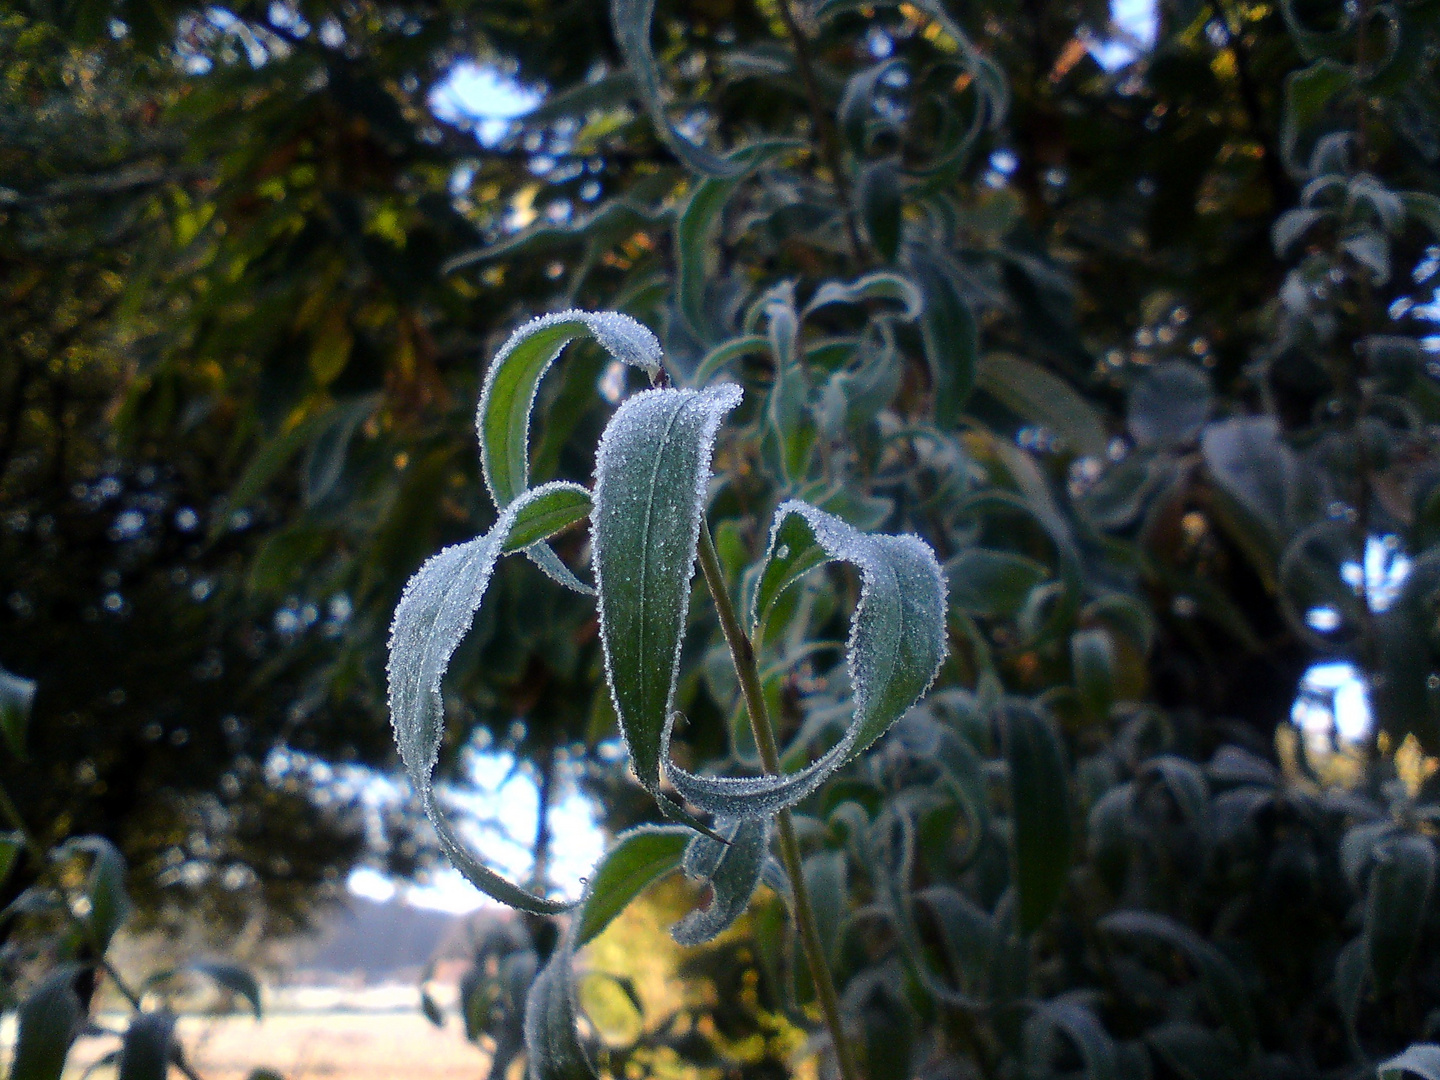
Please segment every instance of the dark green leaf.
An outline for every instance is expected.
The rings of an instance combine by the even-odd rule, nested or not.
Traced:
[[[1389,989],[1408,965],[1417,945],[1430,905],[1436,870],[1436,858],[1433,844],[1428,838],[1405,834],[1376,846],[1366,900],[1364,929],[1371,971],[1379,988]]]
[[[684,869],[688,877],[709,881],[711,893],[708,905],[688,913],[672,928],[672,936],[680,945],[695,946],[711,940],[730,926],[743,913],[760,882],[762,868],[769,852],[769,820],[756,818],[742,821],[716,822],[716,831],[728,844],[707,836],[696,836],[691,839],[684,857]]]
[[[693,333],[702,341],[712,340],[710,320],[705,309],[706,284],[713,276],[716,261],[714,236],[723,210],[733,192],[749,174],[779,154],[801,144],[793,140],[773,140],[744,147],[731,156],[745,167],[741,171],[720,177],[706,177],[697,183],[681,211],[675,227],[676,261],[678,271],[677,296],[680,309]],[[696,383],[703,385],[704,380],[697,378]]]
[[[177,1018],[172,1014],[164,1011],[138,1014],[132,1020],[125,1034],[118,1065],[118,1080],[166,1080],[175,1050],[174,1030]]]
[[[1013,838],[1014,879],[1018,897],[1018,922],[1021,933],[1033,933],[1051,913],[1066,888],[1070,868],[1072,832],[1065,749],[1052,720],[1032,707],[1015,702],[1002,706],[1002,737],[1009,776]]]
[[[976,384],[979,361],[979,326],[973,310],[957,284],[954,268],[945,260],[922,248],[912,248],[906,258],[924,297],[921,327],[925,353],[935,394],[935,418],[941,428],[953,428],[959,421],[963,410]]]
[[[741,157],[743,149],[727,157],[720,157],[685,138],[668,119],[659,70],[650,42],[650,32],[656,0],[611,0],[610,9],[613,30],[622,55],[637,83],[641,97],[661,137],[674,153],[690,170],[708,177],[724,178],[743,174],[749,167]]]
[[[35,682],[16,675],[0,667],[0,735],[11,753],[23,760],[25,756],[26,734],[36,688]]]
[[[714,440],[723,417],[740,403],[741,391],[732,384],[701,390],[653,390],[634,395],[621,406],[606,429],[597,452],[592,541],[607,678],[632,765],[643,787],[657,794],[673,711],[674,695]]]
[[[653,376],[660,371],[662,356],[659,343],[647,328],[629,317],[618,313],[571,310],[539,317],[515,330],[487,369],[477,412],[477,431],[480,443],[482,474],[498,509],[503,511],[529,488],[529,431],[539,382],[566,345],[583,335],[593,337],[610,355]],[[545,545],[536,545],[526,552],[538,567],[561,583],[582,592],[589,592]]]
[[[83,836],[67,841],[57,853],[62,859],[78,852],[90,856],[91,864],[85,891],[89,907],[85,917],[94,939],[93,944],[103,953],[115,933],[129,917],[132,906],[126,886],[126,864],[118,849],[107,839],[97,836]]]
[[[1146,938],[1166,944],[1184,954],[1198,971],[1207,1001],[1217,1018],[1225,1023],[1240,1045],[1248,1050],[1255,1044],[1255,1024],[1243,982],[1231,961],[1214,945],[1201,938],[1192,930],[1165,916],[1136,911],[1123,911],[1108,916],[1100,921],[1100,927],[1107,932],[1124,936]]]
[[[18,1011],[18,1029],[9,1080],[60,1080],[68,1053],[83,1018],[81,1003],[75,991],[75,981],[80,972],[79,966],[66,965],[49,974],[21,1004]]]
[[[582,947],[598,936],[613,919],[643,890],[661,877],[680,866],[687,845],[694,835],[690,830],[674,826],[642,826],[621,835],[591,874],[585,900],[577,916],[576,947]]]
[[[1104,456],[1108,442],[1103,420],[1094,407],[1063,380],[1035,364],[1008,354],[994,353],[986,356],[979,366],[978,381],[980,387],[1020,417],[1045,428],[1065,441],[1066,445],[1077,454],[1100,458]]]
[[[1008,552],[974,547],[966,549],[945,564],[945,570],[952,604],[970,614],[991,617],[1012,618],[1022,607],[1034,588],[1049,577],[1048,568],[1030,558]]]
[[[862,215],[871,246],[884,262],[893,263],[899,248],[902,218],[902,191],[899,171],[892,162],[883,160],[868,164],[861,174],[859,184],[859,196]]]
[[[1172,447],[1183,445],[1198,436],[1209,416],[1212,398],[1209,378],[1202,371],[1189,364],[1177,360],[1158,364],[1135,384],[1129,395],[1127,422],[1130,431],[1141,445]]]

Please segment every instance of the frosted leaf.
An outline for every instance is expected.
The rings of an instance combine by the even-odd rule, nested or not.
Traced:
[[[528,458],[530,422],[540,380],[568,343],[582,336],[590,336],[617,359],[653,375],[660,370],[662,354],[658,340],[643,324],[621,313],[571,310],[538,317],[518,328],[501,348],[486,373],[476,415],[483,478],[498,508],[503,510],[529,487]],[[545,545],[537,545],[526,553],[545,573],[562,584],[585,593],[592,592]]]
[[[769,850],[770,832],[768,819],[718,821],[715,830],[728,842],[728,846],[706,836],[694,836],[686,850],[683,867],[688,878],[709,881],[713,893],[708,907],[689,912],[672,928],[672,936],[681,945],[694,946],[711,940],[726,929],[744,912],[760,881]]]
[[[573,954],[591,940],[642,890],[679,866],[691,832],[673,827],[642,826],[622,834],[598,864],[573,915],[547,965],[532,984],[526,999],[523,1031],[531,1080],[579,1080],[596,1074],[580,1040],[575,1026],[578,1012],[573,980]]]
[[[724,416],[739,404],[743,392],[735,385],[721,385],[701,390],[647,390],[625,401],[603,433],[596,458],[595,510],[592,516],[592,543],[607,680],[632,766],[644,788],[658,792],[661,757],[678,677],[680,654],[715,435]]]
[[[945,583],[932,549],[916,536],[865,535],[840,519],[799,501],[787,501],[777,509],[772,527],[769,550],[755,594],[753,620],[759,632],[779,595],[806,572],[831,561],[849,562],[860,571],[862,587],[845,652],[854,701],[854,715],[842,740],[809,767],[791,775],[747,778],[698,776],[671,764],[668,759],[669,726],[664,731],[662,751],[667,776],[682,795],[698,807],[724,817],[752,818],[766,816],[808,797],[833,772],[855,758],[881,737],[930,687],[945,657]]]
[[[918,288],[904,277],[891,271],[878,271],[863,276],[850,283],[830,281],[820,286],[801,312],[803,318],[825,306],[838,303],[852,304],[868,300],[885,300],[900,304],[903,310],[890,316],[912,321],[919,316],[923,307],[923,299]]]
[[[527,491],[505,508],[492,530],[477,539],[447,548],[428,560],[408,582],[395,613],[390,632],[388,673],[391,720],[402,763],[448,855],[475,886],[503,903],[544,914],[564,910],[567,905],[537,897],[509,883],[469,853],[454,834],[435,799],[431,781],[443,738],[444,709],[440,686],[450,660],[481,605],[496,563],[514,536],[524,542],[549,535],[579,520],[589,508],[590,494],[580,485],[556,482]]]
[[[531,984],[526,997],[523,1024],[523,1034],[528,1061],[527,1076],[532,1080],[584,1080],[598,1076],[579,1037],[576,1023],[578,1010],[573,978],[573,933],[567,929],[545,966]]]

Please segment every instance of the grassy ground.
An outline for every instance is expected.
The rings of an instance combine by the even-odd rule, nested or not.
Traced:
[[[416,1011],[387,1013],[308,1013],[267,1015],[262,1024],[245,1017],[204,1018],[188,1017],[181,1021],[180,1038],[192,1067],[205,1080],[246,1080],[254,1069],[270,1069],[289,1080],[321,1080],[328,1077],[349,1080],[480,1080],[489,1065],[483,1052],[466,1042],[453,1016],[448,1029],[437,1030]],[[65,1079],[79,1078],[87,1066],[114,1047],[114,1040],[81,1039],[71,1056]]]

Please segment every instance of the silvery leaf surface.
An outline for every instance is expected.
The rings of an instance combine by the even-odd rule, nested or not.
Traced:
[[[592,543],[607,680],[633,769],[644,788],[658,792],[661,766],[671,721],[682,640],[688,609],[714,438],[723,417],[741,401],[740,388],[727,384],[701,390],[650,390],[631,397],[615,414],[601,439],[596,460],[595,511],[592,517]]]
[[[699,834],[691,839],[685,853],[684,868],[687,876],[708,881],[712,894],[708,906],[688,912],[672,929],[672,936],[680,945],[693,946],[712,940],[731,925],[744,912],[760,881],[769,849],[770,833],[768,818],[717,822],[717,831],[728,844]]]
[[[497,900],[525,910],[547,913],[563,910],[567,905],[532,895],[505,880],[469,853],[450,827],[434,796],[432,779],[443,737],[444,711],[440,685],[454,651],[467,632],[479,608],[499,557],[509,549],[512,538],[546,537],[580,519],[589,508],[589,493],[579,485],[555,482],[525,492],[507,506],[492,529],[477,539],[446,548],[423,564],[405,588],[393,619],[389,644],[389,700],[392,723],[402,762],[449,856],[476,887]]]
[[[779,777],[714,777],[694,775],[667,762],[667,775],[678,791],[695,805],[720,816],[746,818],[766,816],[796,803],[817,789],[827,777],[870,747],[924,694],[935,678],[946,653],[944,579],[931,548],[915,536],[868,535],[810,505],[794,500],[782,504],[775,513],[767,559],[756,591],[753,619],[759,630],[781,592],[811,568],[833,561],[849,562],[861,572],[861,596],[852,620],[845,654],[854,698],[854,714],[845,735],[829,752],[805,769]]]
[[[567,344],[581,337],[591,337],[614,357],[653,376],[661,369],[660,343],[645,325],[621,313],[571,310],[539,316],[515,330],[487,369],[476,417],[483,477],[498,509],[503,510],[529,488],[529,431],[539,382]],[[592,592],[545,545],[536,543],[526,552],[541,570],[560,583],[584,593]]]

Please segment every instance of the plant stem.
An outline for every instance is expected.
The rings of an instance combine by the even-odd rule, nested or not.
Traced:
[[[804,880],[799,846],[789,809],[781,809],[777,816],[781,858],[792,887],[795,919],[825,1022],[830,1033],[842,1080],[862,1080],[843,1030],[838,998]],[[719,617],[746,704],[752,731],[765,770],[774,776],[781,772],[778,752],[759,677],[753,645],[740,624],[728,592],[710,530],[702,517],[699,541],[699,561]]]
[[[59,889],[62,905],[69,920],[86,936],[97,953],[94,963],[106,975],[135,1013],[143,1012],[141,998],[126,982],[98,948],[90,923],[75,914],[67,889],[61,882]],[[47,861],[47,853],[27,826],[22,816],[4,786],[0,783],[0,814],[20,836],[25,847],[41,869]],[[177,1051],[170,1062],[189,1080],[203,1080]]]

